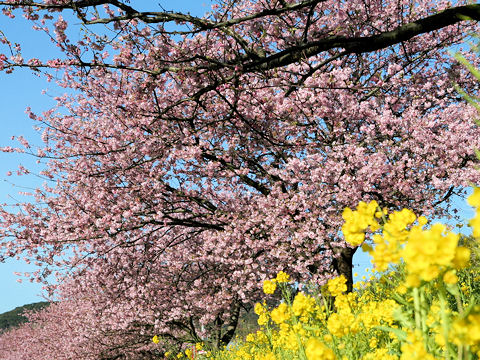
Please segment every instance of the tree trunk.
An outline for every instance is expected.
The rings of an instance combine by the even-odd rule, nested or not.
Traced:
[[[336,272],[340,275],[344,275],[347,280],[347,292],[353,292],[353,256],[356,251],[358,247],[354,248],[350,248],[334,248],[333,251],[336,256],[333,261],[333,267]]]
[[[221,334],[223,322],[221,319],[220,315],[218,315],[215,320],[214,331],[215,331],[215,335],[214,346],[219,350],[222,345],[221,341],[222,337]]]
[[[241,303],[237,302],[233,305],[232,314],[227,325],[226,331],[223,335],[221,339],[221,344],[223,345],[227,345],[233,337],[235,333],[238,323],[240,312],[240,304]]]

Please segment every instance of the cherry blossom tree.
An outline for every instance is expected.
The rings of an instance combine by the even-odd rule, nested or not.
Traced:
[[[58,107],[39,115],[29,110],[29,116],[40,125],[44,146],[36,150],[22,137],[18,149],[3,148],[7,151],[30,152],[46,163],[44,187],[32,193],[33,201],[19,205],[19,212],[4,206],[0,213],[3,256],[27,255],[43,267],[34,276],[41,280],[57,267],[67,269],[72,294],[95,289],[102,314],[117,314],[118,328],[127,328],[142,318],[155,319],[152,332],[177,341],[195,341],[204,338],[219,346],[232,338],[241,308],[247,308],[259,298],[261,281],[283,269],[297,281],[321,283],[336,272],[346,275],[351,290],[353,248],[346,245],[339,233],[342,210],[363,200],[377,200],[382,207],[405,208],[437,216],[448,210],[449,198],[471,182],[479,182],[474,153],[480,142],[475,110],[455,93],[454,82],[474,92],[478,85],[451,58],[447,50],[465,41],[477,28],[480,5],[446,1],[218,0],[203,18],[159,8],[145,11],[124,0],[46,0],[42,2],[13,0],[0,2],[7,17],[22,15],[33,21],[35,29],[46,32],[64,56],[53,59],[23,59],[21,47],[4,38],[4,54],[0,56],[0,68],[9,73],[22,66],[44,73],[67,91],[57,98]],[[474,55],[464,54],[474,64],[478,63]]]
[[[128,329],[113,328],[108,325],[110,320],[99,314],[97,306],[92,306],[91,299],[83,296],[50,304],[50,306],[37,312],[28,313],[29,322],[8,331],[0,335],[0,358],[12,360],[43,360],[47,358],[62,360],[102,360],[125,359],[160,359],[165,351],[152,343],[150,334],[152,325],[138,322],[134,325],[130,324]]]

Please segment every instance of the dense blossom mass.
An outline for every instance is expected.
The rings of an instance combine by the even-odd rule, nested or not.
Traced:
[[[407,208],[430,215],[441,214],[451,196],[469,184],[479,182],[474,149],[480,147],[480,130],[473,120],[477,110],[457,94],[455,83],[469,93],[477,91],[478,82],[450,56],[477,28],[480,6],[467,1],[355,0],[218,0],[202,18],[160,8],[144,11],[140,2],[111,0],[61,0],[29,1],[0,1],[4,14],[14,22],[21,15],[32,21],[36,30],[46,32],[61,53],[57,58],[25,58],[15,39],[1,38],[0,69],[14,74],[17,67],[27,67],[44,74],[66,90],[56,98],[57,106],[43,114],[27,111],[42,133],[43,146],[35,149],[21,136],[19,148],[3,147],[4,152],[31,152],[45,163],[45,186],[32,192],[32,202],[17,204],[17,211],[6,204],[0,210],[1,257],[24,256],[41,267],[31,278],[41,281],[60,268],[58,294],[67,304],[87,301],[97,321],[96,329],[105,333],[155,333],[165,341],[177,344],[205,339],[219,347],[233,337],[240,313],[251,308],[261,295],[262,282],[282,270],[294,281],[323,284],[335,273],[345,276],[347,291],[352,289],[352,255],[364,239],[363,230],[374,233],[385,209]],[[394,257],[395,243],[386,236],[374,238],[377,252]],[[346,240],[340,233],[343,208],[356,206],[362,200],[361,220],[346,211],[342,217],[355,222],[344,228]],[[152,350],[149,340],[133,338],[128,351],[163,352],[161,345]],[[440,272],[451,259],[446,257],[431,265]],[[274,292],[280,279],[263,285],[266,292]],[[432,229],[425,239],[442,237],[440,229]],[[475,54],[464,49],[465,58],[478,65]],[[408,270],[424,277],[432,268]],[[87,339],[97,338],[85,327],[79,326]],[[114,343],[106,342],[107,349],[119,349]],[[17,174],[28,174],[30,170],[20,167]],[[407,221],[410,215],[400,213],[400,221]],[[454,237],[445,239],[455,245]]]

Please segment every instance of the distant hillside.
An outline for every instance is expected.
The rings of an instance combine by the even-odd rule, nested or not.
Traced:
[[[49,302],[38,302],[36,303],[28,304],[14,309],[10,311],[0,314],[0,333],[12,327],[14,327],[26,322],[27,318],[22,315],[25,310],[40,310],[44,308],[49,305]]]

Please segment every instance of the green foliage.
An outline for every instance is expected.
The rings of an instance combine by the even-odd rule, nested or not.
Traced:
[[[0,332],[3,332],[13,327],[16,327],[26,322],[27,322],[27,318],[23,315],[25,311],[38,311],[46,307],[51,303],[47,302],[38,302],[36,303],[28,304],[23,306],[17,307],[10,311],[0,314]]]

